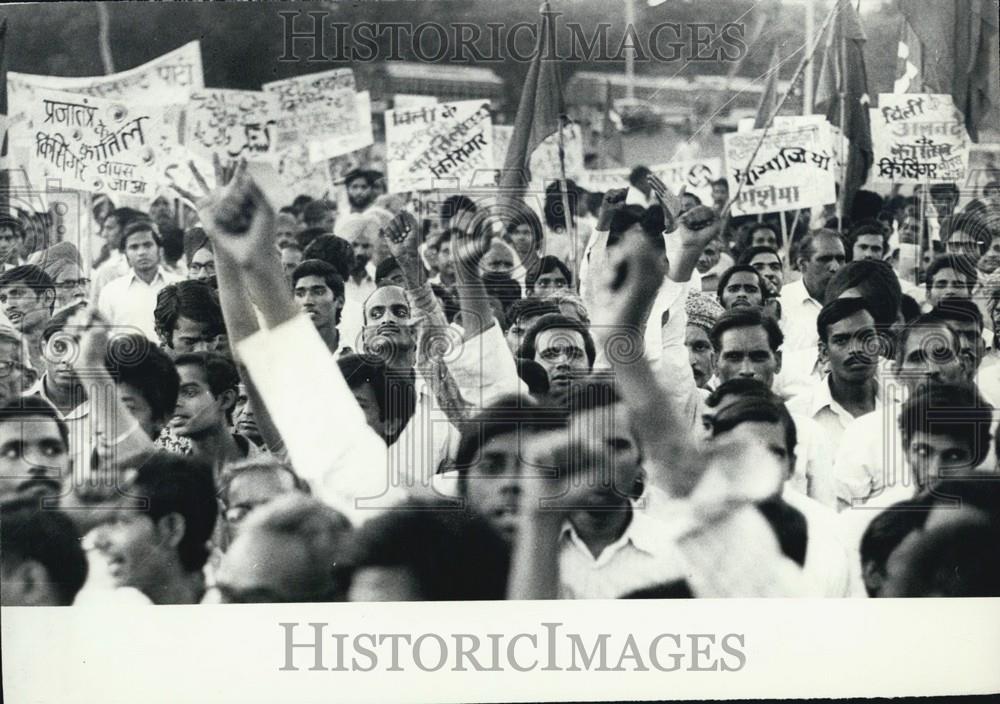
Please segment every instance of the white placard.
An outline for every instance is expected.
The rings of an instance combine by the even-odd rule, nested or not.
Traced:
[[[873,167],[877,181],[903,183],[949,182],[960,183],[965,181],[969,157],[969,139],[961,114],[955,107],[951,95],[925,94],[879,94],[879,107],[870,109],[874,158]]]
[[[243,158],[249,160],[266,159],[274,153],[274,136],[278,110],[278,98],[274,93],[221,89],[207,89],[193,92],[185,112],[184,145],[193,152],[210,160],[215,153],[223,160]]]
[[[739,195],[731,210],[734,215],[756,214],[817,206],[835,202],[836,196],[835,186],[836,168],[830,130],[813,119],[807,117],[798,122],[791,118],[789,126],[773,127],[764,135],[764,129],[726,134],[724,140],[727,179],[734,194],[739,187]]]
[[[116,195],[139,198],[151,198],[159,181],[158,168],[161,160],[149,135],[151,126],[157,119],[155,115],[142,107],[80,94],[37,89],[25,105],[22,138],[28,140],[27,172],[32,183],[39,187],[51,179],[58,180],[63,188],[106,193],[114,199]]]
[[[200,41],[193,41],[133,69],[105,76],[79,77],[65,77],[11,72],[7,74],[8,108],[11,115],[16,114],[36,89],[57,90],[83,94],[105,99],[150,104],[185,103],[193,90],[204,88]]]
[[[470,185],[475,173],[494,169],[493,128],[488,101],[473,100],[427,106],[412,110],[390,110],[385,113],[388,182],[390,193],[433,189],[443,181],[461,188]]]

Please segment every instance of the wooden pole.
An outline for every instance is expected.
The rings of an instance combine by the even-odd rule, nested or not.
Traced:
[[[579,255],[575,227],[575,214],[571,212],[568,193],[568,187],[565,168],[564,125],[563,116],[560,116],[560,123],[558,133],[558,150],[560,166],[560,176],[559,180],[561,200],[564,214],[565,232],[568,237],[573,260],[573,270],[575,287],[579,286],[578,272],[579,268]]]
[[[847,71],[847,44],[846,35],[843,29],[843,17],[838,17],[838,24],[841,30],[840,45],[839,107],[840,117],[840,128],[842,136],[847,134],[845,123],[846,119],[846,111],[847,89],[846,83]],[[843,166],[841,176],[841,188],[837,204],[838,233],[843,231],[843,219],[847,196],[846,187],[846,178],[849,170],[850,156],[850,147],[848,143],[847,153],[843,155]],[[837,7],[838,14],[844,4],[844,0],[840,0]]]

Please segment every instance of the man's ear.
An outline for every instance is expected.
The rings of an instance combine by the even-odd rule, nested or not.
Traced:
[[[818,355],[819,361],[824,365],[829,364],[828,349],[827,344],[820,340],[817,345]]]
[[[867,561],[862,563],[862,575],[866,590],[870,593],[877,594],[881,589],[884,579],[884,575],[878,570],[874,561]]]
[[[219,397],[220,405],[224,412],[228,413],[234,410],[238,396],[237,390],[232,389],[226,389]]]
[[[778,349],[774,354],[776,361],[776,367],[775,374],[780,373],[782,368],[782,351]]]
[[[176,548],[183,538],[186,531],[186,522],[183,516],[178,513],[170,513],[161,517],[156,523],[157,529],[160,534],[163,545],[172,548]]]

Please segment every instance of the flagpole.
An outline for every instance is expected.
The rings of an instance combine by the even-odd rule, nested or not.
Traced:
[[[834,5],[833,9],[828,13],[815,39],[812,49],[804,55],[790,81],[787,89],[765,125],[760,138],[744,170],[749,171],[772,125],[775,118],[780,112],[789,95],[806,67],[812,60],[819,47],[820,39],[825,33],[828,26],[838,10],[838,5]],[[739,196],[743,186],[743,181],[739,180],[736,190],[724,208],[722,216],[725,217]]]
[[[813,110],[814,94],[814,68],[812,62],[809,62],[805,69],[803,99],[803,115],[811,115]],[[805,37],[811,37],[814,31],[815,19],[815,9],[814,0],[806,0],[805,11]]]
[[[839,94],[840,128],[843,135],[847,135],[846,124],[846,111],[847,89],[846,83],[847,71],[847,45],[846,32],[841,31],[840,44],[840,89]],[[850,166],[850,147],[844,156],[841,177],[841,188],[837,205],[837,212],[838,232],[842,232],[844,211],[846,203],[846,179]],[[839,15],[842,7],[850,0],[840,0],[836,7]],[[842,28],[843,24],[843,18],[839,18]]]
[[[564,126],[563,116],[560,116],[560,120],[558,132],[558,149],[560,169],[560,176],[559,180],[562,206],[564,215],[565,231],[569,241],[573,258],[573,265],[574,281],[577,287],[580,283],[577,274],[579,267],[579,258],[574,219],[569,206],[568,187],[565,167]]]

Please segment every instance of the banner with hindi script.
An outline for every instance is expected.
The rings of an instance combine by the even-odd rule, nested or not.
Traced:
[[[37,89],[27,104],[22,125],[29,140],[27,147],[27,170],[33,184],[42,185],[50,179],[58,180],[63,188],[106,193],[114,199],[116,195],[151,199],[158,183],[159,156],[149,137],[149,127],[157,119],[151,111],[118,102],[75,93]]]
[[[877,181],[897,183],[964,182],[969,161],[969,139],[962,115],[955,107],[952,96],[944,94],[879,94],[879,107],[870,109],[874,158],[873,167],[874,177]]]
[[[724,139],[726,175],[733,195],[739,187],[739,195],[732,207],[732,215],[756,214],[825,205],[836,201],[836,168],[830,130],[816,121],[807,117],[799,121],[792,120],[781,128],[772,127],[764,137],[764,129],[725,134]],[[760,149],[753,155],[760,142]]]
[[[493,130],[489,101],[472,100],[438,104],[411,110],[388,110],[385,114],[387,171],[390,192],[399,192],[434,189],[444,183],[460,187],[469,187],[475,173],[494,169]]]
[[[705,203],[711,203],[711,182],[722,176],[722,160],[716,157],[701,159],[694,159],[649,165],[650,170],[659,178],[676,194],[684,187],[686,192],[694,194]],[[585,170],[580,174],[577,181],[582,187],[594,192],[605,192],[611,189],[629,187],[628,178],[632,169],[628,168],[613,168],[607,169]]]
[[[280,179],[295,195],[302,194],[308,195],[315,199],[323,198],[335,190],[329,161],[325,160],[314,162],[310,160],[308,147],[303,144],[296,144],[275,154],[274,164]]]
[[[340,92],[355,92],[356,86],[353,70],[347,68],[341,68],[270,82],[262,85],[262,91],[276,94],[279,100],[279,109],[284,112],[299,113],[322,109],[330,107],[330,96]]]
[[[264,84],[263,91],[277,97],[279,110],[275,131],[275,147],[279,152],[296,144],[307,144],[311,161],[322,161],[370,145],[374,140],[371,122],[370,96],[368,92],[356,93],[353,72],[349,69],[336,69]]]
[[[256,91],[221,89],[206,89],[193,92],[186,108],[184,135],[184,145],[192,151],[210,160],[215,153],[223,160],[244,158],[248,160],[267,160],[274,152],[274,136],[278,115],[278,98],[275,94]]]
[[[66,77],[7,72],[8,109],[10,115],[19,114],[37,89],[57,90],[83,94],[124,103],[162,104],[185,103],[193,90],[204,88],[202,61],[199,41],[193,41],[133,69],[105,76],[79,77]]]

